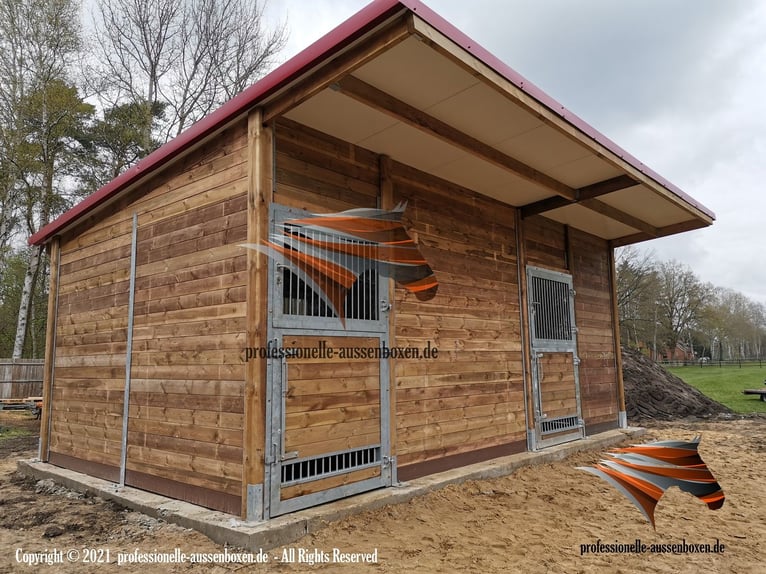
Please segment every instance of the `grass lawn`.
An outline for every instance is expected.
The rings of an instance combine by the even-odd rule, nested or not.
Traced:
[[[757,395],[743,395],[741,390],[750,389],[766,388],[764,381],[766,377],[766,367],[752,366],[722,366],[711,365],[703,367],[698,366],[672,367],[666,369],[671,372],[709,397],[729,407],[734,411],[739,413],[766,412],[766,402],[761,401]]]
[[[10,439],[28,435],[31,434],[29,430],[16,428],[0,426],[0,442],[6,439]]]

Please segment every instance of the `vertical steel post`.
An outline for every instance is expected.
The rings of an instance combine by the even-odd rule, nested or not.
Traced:
[[[137,213],[133,213],[132,229],[130,271],[127,335],[124,396],[122,428],[122,437],[120,467],[119,486],[124,488],[126,473],[128,425],[132,356],[133,322],[135,295],[135,281],[137,246]]]

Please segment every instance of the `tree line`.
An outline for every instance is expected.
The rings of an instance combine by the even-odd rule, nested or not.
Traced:
[[[710,361],[756,359],[763,358],[763,344],[766,337],[766,305],[752,300],[740,292],[701,281],[688,266],[676,261],[658,261],[651,252],[641,251],[634,247],[620,249],[616,256],[617,294],[622,344],[639,348],[657,360]]]
[[[0,0],[0,357],[41,357],[44,349],[49,263],[43,248],[27,246],[27,239],[75,204],[263,76],[276,62],[287,40],[285,23],[269,26],[264,14],[265,2],[254,0],[95,0],[84,13],[79,0]]]

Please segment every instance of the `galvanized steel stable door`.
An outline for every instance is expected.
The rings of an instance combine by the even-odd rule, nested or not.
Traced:
[[[584,437],[584,426],[581,411],[575,318],[574,309],[574,292],[571,275],[533,267],[527,267],[528,298],[531,339],[535,434],[533,444],[536,449]]]
[[[328,264],[362,272],[350,287],[327,292],[338,285],[318,280],[292,253],[291,261],[274,257],[271,262],[271,279],[269,288],[270,340],[274,350],[268,362],[269,392],[267,396],[267,477],[266,516],[275,516],[391,484],[389,370],[381,349],[388,346],[388,280],[380,274],[375,264],[365,264],[356,257],[358,240],[340,238],[344,245],[332,253],[321,247],[340,240],[336,235],[331,238],[308,226],[292,230],[288,221],[309,216],[304,212],[274,205],[272,209],[272,237],[288,235],[287,248],[295,241],[301,241],[302,260],[326,260]]]

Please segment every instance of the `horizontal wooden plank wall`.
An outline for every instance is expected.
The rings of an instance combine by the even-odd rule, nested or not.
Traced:
[[[289,358],[287,364],[287,394],[285,398],[285,427],[284,446],[286,452],[295,452],[297,457],[319,456],[354,448],[379,445],[381,441],[380,380],[380,361],[376,359],[351,360],[340,357],[342,347],[377,348],[381,344],[378,337],[346,337],[289,335],[282,343],[287,347],[315,349],[323,343],[327,349],[333,349],[333,357],[305,358]],[[283,500],[366,479],[380,474],[380,468],[348,472],[343,475],[314,481],[305,484],[283,488],[280,495]]]
[[[76,229],[61,244],[61,271],[51,452],[93,463],[91,467],[119,469],[125,371],[126,334],[132,213],[138,212],[138,242],[127,483],[239,514],[241,488],[245,315],[245,254],[238,244],[246,241],[247,138],[245,121],[237,123],[160,175]]]
[[[542,375],[540,383],[542,410],[549,418],[571,416],[577,412],[573,358],[572,353],[562,352],[547,352],[537,361]]]
[[[335,212],[360,207],[377,207],[379,190],[379,171],[377,154],[281,117],[274,129],[276,144],[276,184],[274,203],[321,213]]]
[[[532,216],[523,220],[528,265],[569,273],[570,269],[567,259],[567,248],[565,230],[565,226],[541,216]]]
[[[113,481],[118,481],[121,450],[121,434],[125,377],[126,342],[131,234],[131,222],[124,214],[105,217],[82,234],[63,239],[61,243],[61,265],[59,271],[59,296],[49,448],[51,462]]]
[[[521,354],[517,264],[514,227],[514,209],[395,162],[392,171],[395,202],[406,201],[405,225],[434,271],[439,284],[438,293],[432,300],[423,302],[401,288],[397,288],[394,308],[396,345],[423,348],[430,343],[439,349],[438,360],[395,360],[397,464],[404,478],[466,463],[460,459],[469,453],[506,445],[516,451],[522,449],[526,437]],[[448,458],[452,464],[438,464]]]
[[[529,264],[572,274],[575,291],[575,312],[578,331],[578,355],[581,360],[579,371],[582,410],[587,429],[617,427],[617,379],[615,365],[613,331],[611,312],[611,293],[608,262],[609,253],[607,241],[572,228],[567,232],[565,226],[541,216],[534,216],[524,220]]]
[[[613,296],[610,283],[609,248],[606,241],[575,229],[570,229],[574,274],[573,280],[576,293],[575,304],[578,326],[578,345],[580,360],[580,383],[583,414],[586,424],[586,432],[593,432],[598,429],[616,428],[619,408],[617,376],[614,347],[614,329],[611,309]]]
[[[315,349],[323,342],[327,349],[333,349],[333,357],[313,358],[290,358],[287,362],[287,395],[285,399],[286,430],[284,439],[286,451],[295,451],[300,458],[327,454],[347,449],[380,444],[380,361],[376,359],[351,360],[340,357],[340,347],[376,348],[380,345],[379,339],[370,337],[346,337],[289,335],[283,342],[286,347]]]
[[[395,332],[391,334],[397,345],[423,347],[430,340],[444,351],[436,361],[394,361],[396,416],[394,446],[400,467],[510,444],[518,450],[525,439],[525,430],[513,209],[394,162],[394,203],[407,200],[406,223],[442,282],[436,299],[423,303],[401,289],[396,289]],[[275,127],[277,167],[276,203],[319,212],[339,211],[356,207],[376,207],[379,189],[379,160],[376,154],[282,118]]]

